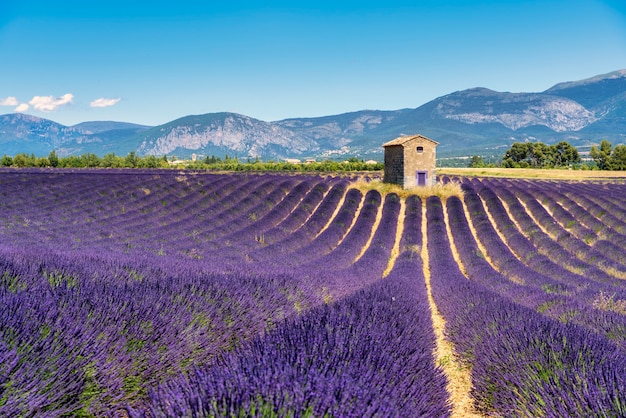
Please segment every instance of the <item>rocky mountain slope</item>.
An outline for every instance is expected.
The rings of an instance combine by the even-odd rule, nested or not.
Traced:
[[[615,144],[626,142],[626,69],[579,81],[560,83],[541,93],[520,93],[498,92],[485,88],[472,88],[442,96],[417,108],[387,111],[367,110],[315,118],[298,118],[267,122],[234,113],[216,113],[188,116],[154,127],[116,122],[87,122],[69,127],[44,119],[22,114],[0,115],[0,154],[32,153],[43,155],[54,149],[61,155],[91,152],[101,155],[112,152],[122,156],[133,150],[140,154],[189,156],[193,153],[201,155],[252,157],[275,159],[290,157],[341,158],[345,156],[360,156],[366,158],[382,158],[381,144],[403,134],[421,133],[439,142],[438,156],[485,155],[499,155],[515,141],[540,141],[550,144],[565,140],[583,149],[606,138]]]

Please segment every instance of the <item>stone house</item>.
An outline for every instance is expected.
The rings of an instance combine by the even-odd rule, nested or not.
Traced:
[[[436,181],[436,174],[435,170],[436,162],[436,146],[440,143],[419,134],[415,135],[402,136],[383,144],[384,150],[384,182],[402,185],[405,189],[417,186],[435,185]]]

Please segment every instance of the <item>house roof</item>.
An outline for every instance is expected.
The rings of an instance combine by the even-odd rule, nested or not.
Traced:
[[[397,138],[382,145],[384,147],[390,146],[403,145],[407,142],[417,139],[423,139],[431,142],[436,145],[440,144],[438,142],[419,134],[417,135],[412,135],[402,136]]]

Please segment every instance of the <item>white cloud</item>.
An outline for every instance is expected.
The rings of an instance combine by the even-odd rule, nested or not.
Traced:
[[[90,107],[109,107],[114,105],[118,103],[121,99],[119,98],[111,99],[103,98],[99,98],[90,102]]]
[[[17,112],[23,112],[27,111],[30,107],[28,104],[24,103],[20,104],[15,108],[16,113]]]
[[[74,95],[70,93],[68,93],[60,97],[56,98],[52,96],[34,96],[32,100],[28,103],[31,105],[37,110],[46,112],[55,111],[61,106],[72,103]]]
[[[16,97],[10,96],[9,97],[2,99],[0,99],[0,106],[17,106],[19,103]]]

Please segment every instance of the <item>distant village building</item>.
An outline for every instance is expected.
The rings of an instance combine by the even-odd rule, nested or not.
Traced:
[[[432,185],[436,183],[436,175],[435,171],[436,161],[436,147],[439,143],[431,139],[421,135],[410,135],[408,136],[402,136],[384,144],[384,182],[398,184],[402,186],[406,189],[418,186]]]
[[[292,164],[300,164],[301,162],[301,160],[300,159],[290,158],[286,158],[283,160],[287,163]]]

